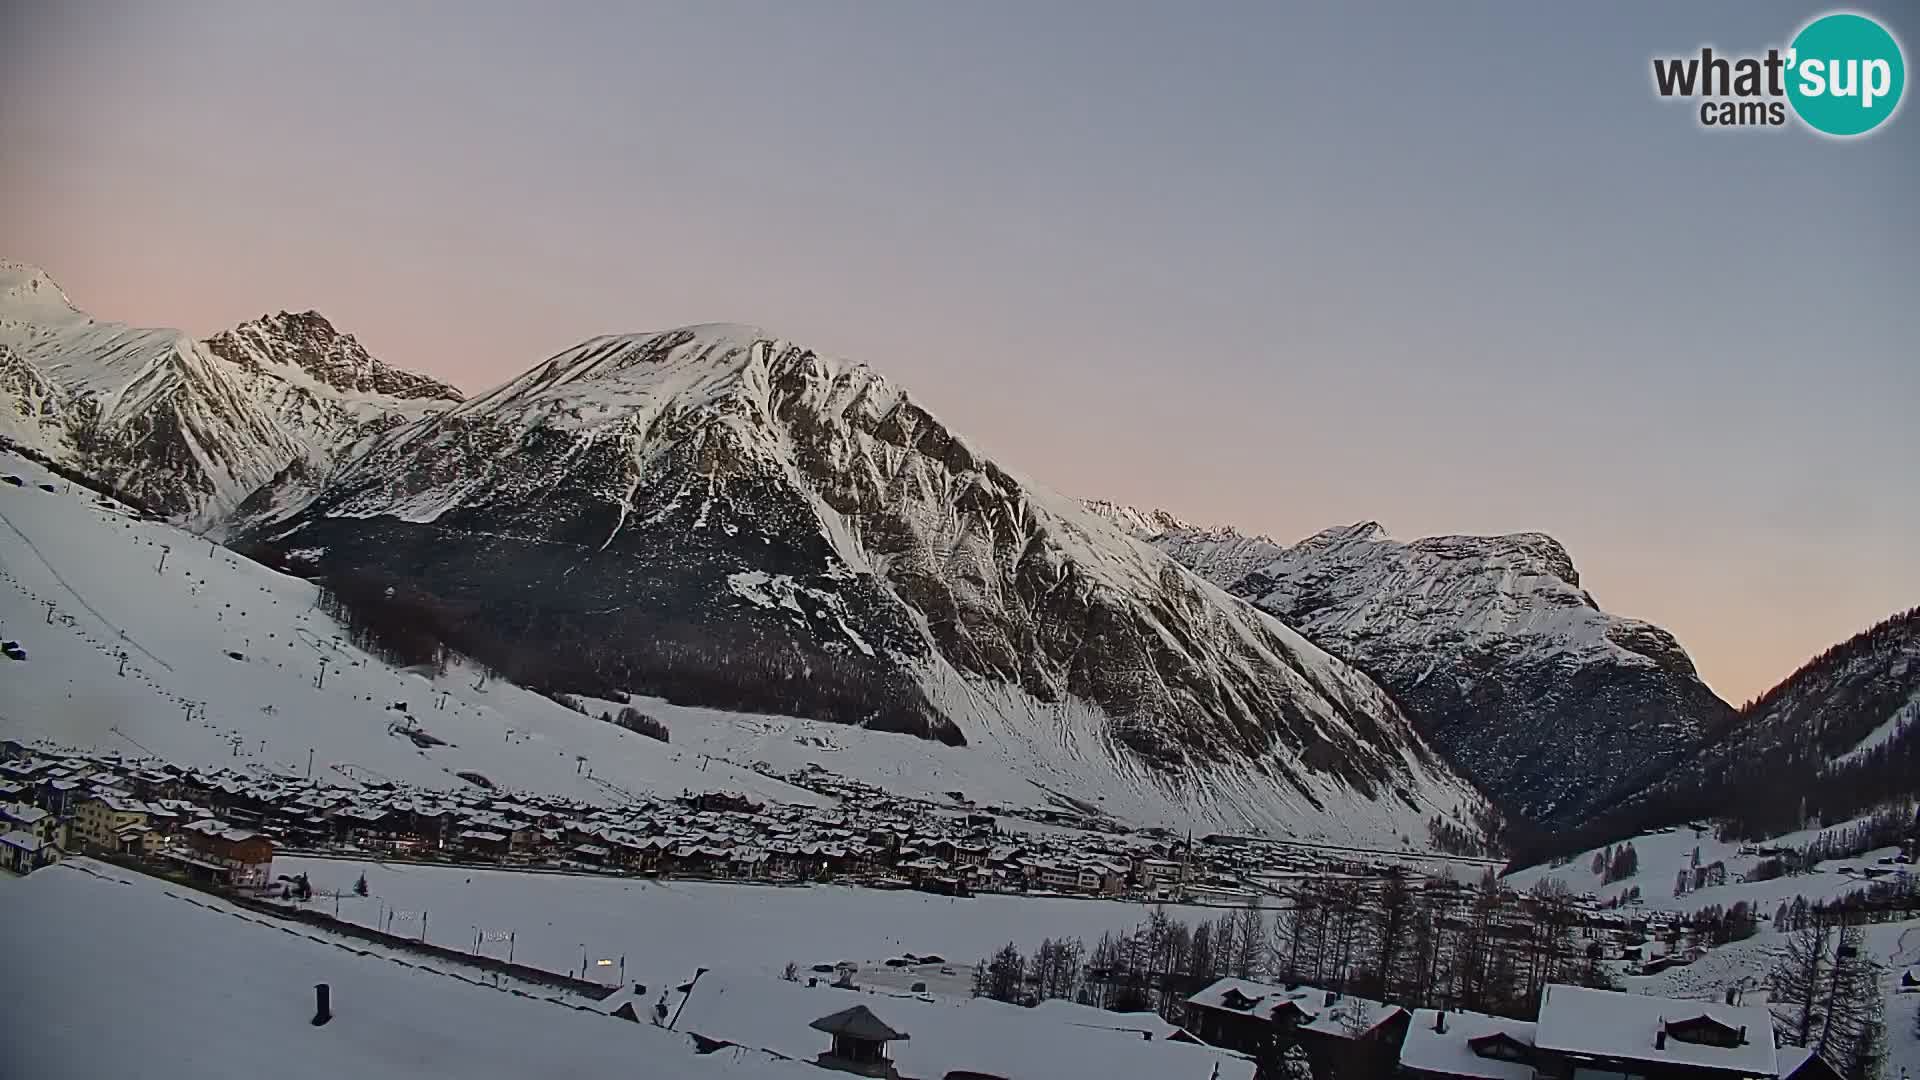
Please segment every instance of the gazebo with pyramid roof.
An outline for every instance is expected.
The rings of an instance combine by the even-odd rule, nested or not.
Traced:
[[[910,1039],[908,1034],[894,1029],[882,1021],[865,1005],[856,1005],[811,1022],[809,1027],[832,1035],[832,1047],[816,1061],[820,1065],[866,1076],[885,1077],[892,1075],[891,1065],[886,1053],[887,1042]]]

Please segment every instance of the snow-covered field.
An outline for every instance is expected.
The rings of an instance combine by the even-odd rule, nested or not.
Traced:
[[[1870,884],[1861,872],[1868,868],[1887,869],[1877,863],[1880,858],[1898,854],[1897,848],[1874,850],[1856,858],[1825,861],[1812,872],[1753,882],[1740,880],[1764,859],[1758,854],[1741,854],[1742,843],[1718,841],[1711,831],[1698,831],[1682,826],[1664,832],[1648,833],[1630,839],[1638,858],[1638,873],[1606,884],[1590,867],[1595,851],[1582,852],[1564,866],[1533,866],[1507,877],[1509,885],[1525,891],[1544,878],[1562,880],[1574,893],[1609,898],[1638,885],[1644,909],[1688,913],[1713,905],[1729,908],[1743,900],[1770,917],[1780,903],[1803,895],[1810,903],[1838,897]],[[1698,847],[1700,867],[1723,861],[1727,869],[1728,884],[1694,890],[1678,897],[1673,894],[1677,873],[1694,866],[1693,852]],[[1764,841],[1758,846],[1796,848],[1806,845],[1828,829],[1814,828]],[[1840,829],[1854,823],[1843,822],[1827,828]]]
[[[625,958],[630,982],[683,981],[698,967],[723,967],[775,975],[790,961],[802,968],[848,960],[867,972],[903,952],[940,956],[963,978],[966,967],[1012,940],[1026,953],[1046,937],[1081,937],[1089,947],[1106,931],[1129,932],[1149,913],[1150,906],[1112,901],[988,895],[959,899],[908,891],[883,891],[834,886],[783,887],[562,875],[288,857],[275,859],[275,874],[306,872],[317,891],[350,893],[339,900],[339,917],[371,926],[382,924],[388,910],[404,913],[393,932],[414,932],[424,910],[429,941],[453,947],[470,946],[477,931],[499,937],[514,933],[514,960],[553,970],[578,970],[584,950],[591,975],[607,975],[591,961]],[[1192,922],[1217,918],[1219,910],[1172,908],[1169,913]],[[351,887],[363,872],[370,888],[365,899],[351,895]],[[486,953],[506,957],[507,942],[483,941]],[[312,901],[318,910],[334,911],[331,896]],[[937,966],[917,976],[939,983]]]
[[[735,1049],[698,1057],[686,1036],[480,985],[340,947],[329,940],[228,911],[196,894],[167,895],[172,889],[156,880],[78,860],[21,878],[0,878],[0,925],[33,932],[6,934],[7,977],[0,980],[0,1010],[10,1036],[0,1041],[0,1076],[82,1080],[100,1077],[196,1077],[208,1080],[366,1080],[444,1076],[475,1080],[538,1076],[571,1080],[606,1077],[799,1079],[820,1074],[808,1066]],[[331,986],[334,1020],[312,1027],[315,983]]]
[[[963,1068],[1076,1080],[1158,1080],[1186,1076],[1249,1080],[1253,1063],[1239,1055],[1165,1040],[1166,1026],[1146,1017],[1159,1039],[1140,1039],[1142,1020],[1071,1006],[1032,1010],[985,1000],[919,999],[885,991],[851,992],[788,982],[761,971],[713,965],[695,979],[691,969],[641,996],[623,992],[592,1003],[533,985],[493,984],[492,976],[458,964],[366,947],[361,941],[235,909],[223,901],[90,860],[76,859],[23,878],[0,878],[0,925],[46,928],[8,941],[8,978],[0,981],[0,1011],[11,1032],[30,1032],[33,1037],[0,1039],[0,1075],[55,1079],[111,1076],[353,1078],[448,1076],[466,1078],[632,1076],[653,1080],[818,1076],[807,1063],[828,1045],[811,1021],[860,1003],[914,1037],[895,1047],[895,1059],[917,1076],[938,1077]],[[330,985],[334,1017],[326,1026],[312,1026],[315,982]],[[734,1045],[699,1055],[689,1032]],[[674,1031],[654,1026],[654,1002],[667,1003]],[[605,1015],[628,1003],[645,1019],[637,1024]],[[889,913],[853,905],[850,917],[884,917]],[[795,922],[785,932],[804,939],[808,927]],[[670,936],[674,927],[652,926],[653,937]],[[683,980],[693,981],[690,995],[672,991]],[[681,915],[688,926],[719,920]]]

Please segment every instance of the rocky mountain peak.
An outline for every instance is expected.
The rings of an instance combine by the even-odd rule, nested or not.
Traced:
[[[459,402],[463,397],[457,389],[426,376],[396,368],[372,356],[351,334],[341,332],[317,310],[294,313],[283,311],[256,319],[210,337],[204,344],[218,356],[256,374],[275,366],[295,366],[330,388],[347,394],[373,395],[412,400]]]
[[[27,263],[0,259],[0,305],[4,305],[10,315],[36,314],[70,316],[79,313],[66,294],[44,269]]]

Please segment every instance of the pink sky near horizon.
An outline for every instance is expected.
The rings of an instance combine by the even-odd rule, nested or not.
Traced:
[[[1920,600],[1916,319],[1915,114],[1867,144],[1837,147],[1795,131],[1710,137],[1646,96],[1642,66],[1605,94],[1545,82],[1531,104],[1396,38],[1385,85],[1320,97],[1316,55],[1378,42],[1404,20],[1298,12],[1286,30],[1306,44],[1285,71],[1257,67],[1257,35],[1130,8],[1101,26],[946,9],[882,13],[823,0],[803,18],[758,5],[614,10],[572,26],[509,7],[341,6],[332,14],[268,4],[170,10],[82,3],[37,17],[0,80],[0,256],[40,264],[95,316],[206,334],[271,311],[318,309],[383,359],[479,391],[593,334],[741,321],[877,368],[1004,465],[1065,493],[1139,504],[1292,542],[1328,525],[1377,519],[1397,536],[1544,531],[1563,542],[1602,607],[1672,629],[1715,689],[1737,705],[1830,645]],[[1519,57],[1599,85],[1655,48],[1760,42],[1795,9],[1703,6],[1693,12],[1505,20]],[[1403,113],[1410,92],[1495,120],[1439,133]],[[1754,265],[1820,266],[1831,249],[1850,254],[1846,276],[1752,274]],[[1416,28],[1429,37],[1485,31],[1436,21]],[[631,41],[670,40],[635,63]]]

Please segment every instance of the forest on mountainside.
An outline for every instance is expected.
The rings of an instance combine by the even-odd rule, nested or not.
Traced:
[[[1530,865],[1668,825],[1712,819],[1724,839],[1759,840],[1825,822],[1841,822],[1920,797],[1920,639],[1920,607],[1895,614],[1814,657],[1781,682],[1742,707],[1734,722],[1670,771],[1575,829],[1557,833],[1518,829],[1508,838],[1515,866]]]
[[[335,571],[319,575],[318,568],[270,549],[250,549],[245,553],[283,572],[313,577],[319,588],[318,607],[344,626],[353,645],[395,667],[426,667],[441,675],[456,657],[466,657],[488,673],[550,696],[583,695],[621,701],[634,694],[661,697],[669,702],[746,712],[806,716],[881,730],[931,736],[948,745],[965,745],[964,734],[927,702],[919,688],[900,677],[878,678],[860,659],[823,651],[802,655],[792,648],[754,648],[748,643],[720,640],[695,625],[663,616],[655,620],[644,650],[617,653],[586,633],[575,634],[559,649],[533,650],[518,646],[488,612],[454,607],[402,577],[369,571]]]

